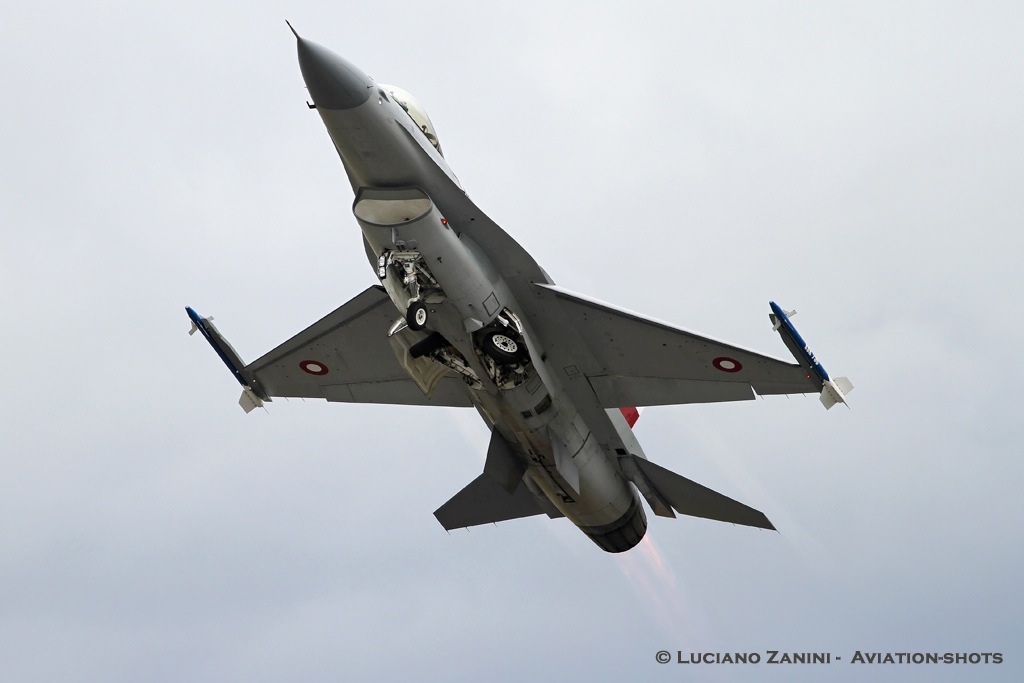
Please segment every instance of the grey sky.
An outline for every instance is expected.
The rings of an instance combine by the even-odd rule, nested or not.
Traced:
[[[523,680],[527,677],[658,680],[1019,680],[1022,672],[1022,430],[1017,407],[1024,331],[1021,309],[1024,12],[1018,3],[515,3],[277,3],[43,4],[21,7],[0,28],[5,116],[0,131],[0,284],[6,331],[0,411],[0,672],[11,681]],[[620,558],[604,554],[565,520],[529,519],[447,535],[430,512],[480,472],[488,434],[475,412],[279,401],[247,417],[236,405],[237,386],[202,340],[188,337],[185,304],[213,317],[246,360],[256,357],[371,284],[343,169],[316,114],[308,111],[287,17],[304,35],[344,55],[377,79],[414,92],[430,113],[450,163],[477,204],[536,256],[558,284],[733,343],[788,357],[767,319],[769,298],[801,313],[794,321],[831,372],[854,380],[853,409],[824,412],[814,397],[646,410],[636,429],[651,459],[767,513],[780,534],[698,520],[650,518],[649,544]],[[845,661],[822,668],[658,665],[656,651],[760,651],[832,651]],[[853,666],[844,662],[857,651],[1003,652],[1001,667]]]

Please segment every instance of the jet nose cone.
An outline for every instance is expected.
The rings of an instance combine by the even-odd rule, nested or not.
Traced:
[[[341,110],[356,107],[368,100],[374,87],[373,80],[358,68],[333,52],[317,44],[300,37],[296,33],[299,64],[305,82],[312,98],[318,108]]]

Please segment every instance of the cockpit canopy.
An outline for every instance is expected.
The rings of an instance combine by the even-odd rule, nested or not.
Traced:
[[[390,85],[380,84],[381,88],[391,95],[396,102],[401,106],[434,147],[443,155],[435,130],[426,112],[415,97],[403,89]]]

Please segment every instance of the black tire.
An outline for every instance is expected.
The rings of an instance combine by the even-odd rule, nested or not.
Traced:
[[[440,333],[434,332],[410,347],[409,354],[413,359],[427,356],[440,349],[450,344]]]
[[[426,326],[428,321],[429,315],[426,305],[421,301],[415,301],[410,303],[409,307],[406,314],[406,321],[410,329],[418,331],[423,330]]]
[[[522,342],[503,330],[494,330],[486,333],[482,340],[482,351],[498,362],[507,363],[517,362],[524,358],[526,354],[525,347]]]

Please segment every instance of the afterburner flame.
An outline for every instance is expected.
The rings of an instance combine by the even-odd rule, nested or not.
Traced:
[[[649,533],[633,550],[615,556],[620,569],[643,600],[648,603],[657,620],[665,630],[667,637],[676,639],[675,642],[694,642],[699,630],[695,622],[699,617],[692,609],[688,609],[687,601],[677,582],[675,574],[655,545]]]

